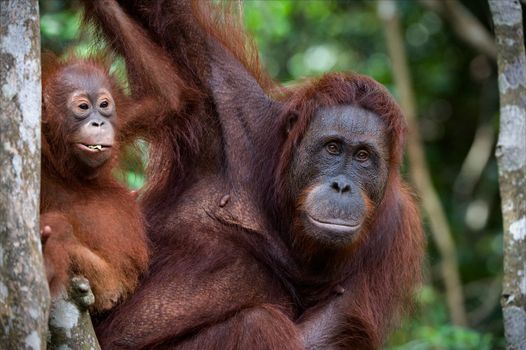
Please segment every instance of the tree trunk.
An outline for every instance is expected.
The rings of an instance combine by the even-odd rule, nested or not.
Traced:
[[[493,19],[498,52],[499,87],[500,95],[500,131],[496,150],[499,172],[499,182],[504,230],[504,276],[501,303],[503,311],[505,335],[508,349],[526,349],[526,343],[526,97],[526,65],[521,6],[518,0],[488,0]]]
[[[0,0],[0,344],[3,349],[45,349],[46,344],[49,301],[49,293],[43,267],[39,231],[40,155],[40,124],[41,102],[39,13],[37,0]]]

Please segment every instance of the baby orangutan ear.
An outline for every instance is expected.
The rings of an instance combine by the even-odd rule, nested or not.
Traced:
[[[287,134],[291,132],[298,119],[298,112],[294,111],[290,111],[288,116],[287,119],[286,126],[286,130]]]

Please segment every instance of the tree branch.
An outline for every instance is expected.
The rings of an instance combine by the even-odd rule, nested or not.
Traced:
[[[90,287],[88,280],[83,277],[76,276],[71,279],[67,295],[53,300],[50,313],[49,324],[50,336],[48,342],[48,349],[79,349],[100,350],[100,346],[96,337],[88,310],[89,306],[93,305],[95,299]]]
[[[472,197],[473,191],[476,185],[479,181],[487,164],[491,158],[494,147],[496,130],[495,132],[493,112],[494,108],[492,100],[490,96],[494,91],[493,84],[483,83],[479,107],[480,112],[479,121],[472,144],[462,164],[461,169],[454,182],[453,189],[454,196],[453,200],[457,202],[461,202]]]
[[[420,0],[423,6],[439,14],[451,24],[454,31],[457,35],[475,49],[487,55],[493,59],[496,59],[497,52],[495,44],[491,35],[486,29],[468,9],[457,0]]]
[[[418,193],[421,197],[423,207],[429,220],[432,236],[442,258],[442,277],[445,284],[448,307],[450,315],[454,324],[463,326],[467,324],[463,298],[462,286],[459,273],[456,249],[445,214],[437,194],[433,186],[423,150],[424,148],[418,131],[413,90],[400,28],[395,1],[381,0],[378,3],[378,10],[380,18],[384,21],[385,27],[386,39],[393,66],[393,71],[398,92],[400,96],[401,106],[407,120],[409,132],[407,145],[410,165],[410,175]]]

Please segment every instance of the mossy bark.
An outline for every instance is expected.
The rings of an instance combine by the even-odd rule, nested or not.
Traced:
[[[91,291],[88,280],[82,277],[77,276],[72,279],[69,287],[68,294],[64,297],[53,300],[50,313],[49,324],[50,336],[48,342],[48,349],[53,349],[62,350],[66,349],[93,350],[100,350],[100,348],[93,327],[88,309],[94,302],[94,297]]]

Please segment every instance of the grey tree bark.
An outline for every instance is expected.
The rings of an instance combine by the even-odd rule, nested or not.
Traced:
[[[100,346],[96,337],[88,310],[95,300],[94,296],[90,288],[89,281],[85,278],[81,276],[74,276],[70,282],[67,295],[54,299],[51,306],[49,325],[50,335],[48,341],[48,350],[78,349],[89,350],[100,350]]]
[[[526,349],[526,96],[526,64],[521,5],[518,0],[489,0],[494,26],[497,49],[497,58],[499,74],[500,110],[500,131],[496,150],[499,172],[499,183],[504,231],[504,271],[503,288],[501,300],[507,349]]]
[[[0,0],[0,345],[6,349],[44,349],[46,344],[49,295],[42,259],[39,230],[40,155],[40,124],[41,102],[39,14],[37,0]]]

